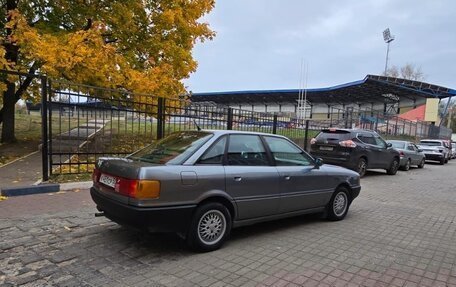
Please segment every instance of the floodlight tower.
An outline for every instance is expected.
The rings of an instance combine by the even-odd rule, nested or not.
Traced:
[[[387,48],[386,59],[384,75],[386,76],[387,74],[388,61],[389,55],[389,50],[390,44],[395,38],[392,34],[391,36],[390,29],[388,28],[383,31],[383,37],[386,44],[387,42]]]

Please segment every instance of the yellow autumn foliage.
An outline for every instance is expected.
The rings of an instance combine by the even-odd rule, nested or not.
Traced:
[[[192,49],[197,42],[212,38],[215,34],[206,23],[200,22],[200,18],[211,11],[214,5],[214,0],[134,0],[118,1],[96,0],[89,7],[80,1],[61,0],[57,3],[31,0],[30,5],[24,4],[17,9],[9,11],[11,20],[5,25],[14,31],[9,39],[19,47],[19,58],[13,69],[26,71],[34,64],[38,66],[37,71],[53,79],[123,90],[136,94],[150,94],[174,99],[186,92],[182,81],[196,70],[197,64],[192,55]],[[5,62],[5,50],[0,46],[0,66],[4,68],[12,64]],[[46,9],[53,12],[45,15],[39,14]]]

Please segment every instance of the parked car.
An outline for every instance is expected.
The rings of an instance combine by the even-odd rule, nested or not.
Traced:
[[[221,246],[229,234],[231,228],[269,220],[309,213],[324,212],[329,220],[342,220],[347,214],[350,204],[358,195],[361,189],[359,175],[355,172],[339,167],[323,164],[321,160],[313,158],[288,139],[282,136],[261,133],[233,131],[187,131],[175,133],[124,158],[99,160],[93,173],[93,186],[90,193],[101,214],[116,222],[154,232],[176,232],[184,238],[190,246],[203,251],[215,250]]]
[[[356,129],[348,129],[330,128],[328,129],[323,129],[315,138],[311,139],[311,150],[310,152],[312,156],[322,158],[324,162],[349,168],[359,173],[361,177],[365,175],[367,169],[385,169],[388,175],[396,175],[400,162],[400,157],[399,152],[392,148],[390,144],[386,143],[376,132],[368,130]]]
[[[456,143],[454,142],[451,143],[452,153],[452,157],[453,159],[456,158]]]
[[[449,150],[443,140],[435,139],[422,139],[424,140],[420,140],[419,146],[423,151],[427,160],[430,161],[437,161],[442,165],[443,165],[448,162],[449,156]]]
[[[403,170],[408,171],[411,165],[416,165],[420,168],[423,168],[425,164],[425,155],[422,150],[417,147],[414,143],[407,141],[393,140],[389,140],[386,142],[391,144],[393,148],[399,151],[400,157],[400,168]]]

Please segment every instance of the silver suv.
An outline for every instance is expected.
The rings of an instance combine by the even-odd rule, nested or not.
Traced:
[[[442,165],[448,162],[448,161],[450,157],[450,150],[448,146],[447,145],[445,140],[433,139],[422,139],[424,140],[420,140],[419,146],[423,151],[426,157],[426,160],[437,161]]]

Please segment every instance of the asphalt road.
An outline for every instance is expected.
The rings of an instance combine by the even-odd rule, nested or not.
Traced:
[[[144,234],[120,227],[104,218],[94,218],[95,208],[86,190],[49,195],[36,195],[11,198],[0,202],[0,286],[20,285],[31,286],[320,286],[456,286],[456,159],[445,166],[427,164],[424,169],[413,168],[408,172],[400,172],[395,176],[389,176],[382,172],[370,172],[362,180],[362,190],[344,221],[328,222],[316,216],[306,216],[255,225],[234,230],[230,239],[222,249],[211,253],[198,254],[189,251],[177,236]]]

